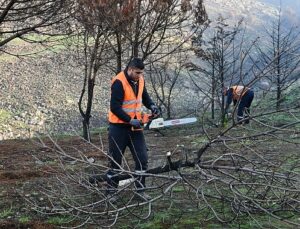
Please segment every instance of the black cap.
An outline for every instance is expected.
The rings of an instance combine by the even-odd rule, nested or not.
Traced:
[[[144,64],[142,59],[140,58],[134,57],[129,63],[127,67],[130,68],[130,67],[133,68],[137,68],[143,70],[144,68]]]

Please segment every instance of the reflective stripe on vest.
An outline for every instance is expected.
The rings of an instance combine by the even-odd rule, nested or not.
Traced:
[[[124,96],[122,106],[123,111],[128,114],[131,118],[135,118],[135,117],[140,120],[142,119],[141,110],[142,112],[142,97],[144,86],[144,81],[143,77],[140,77],[138,83],[138,95],[136,96],[135,94],[123,71],[113,78],[111,84],[113,84],[116,80],[120,80],[122,84],[124,92]],[[114,114],[110,111],[109,112],[109,122],[112,123],[127,123],[120,119]]]
[[[242,96],[246,95],[245,94],[249,89],[249,88],[242,86],[233,86],[231,87],[233,90],[233,99],[235,100],[239,100]]]

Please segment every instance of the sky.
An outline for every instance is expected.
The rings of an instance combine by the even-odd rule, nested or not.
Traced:
[[[300,0],[281,0],[282,5],[283,7],[287,7],[298,8],[298,11],[300,11]],[[261,0],[261,1],[273,4],[274,5],[280,5],[280,0]]]
[[[276,6],[280,6],[280,2],[281,2],[282,8],[285,10],[292,10],[300,16],[300,0],[262,0],[260,1],[265,2]]]
[[[281,2],[282,9],[282,13],[284,17],[286,17],[295,24],[298,24],[299,26],[300,14],[300,0],[261,0],[259,1],[263,2],[274,5],[274,6],[279,7]]]

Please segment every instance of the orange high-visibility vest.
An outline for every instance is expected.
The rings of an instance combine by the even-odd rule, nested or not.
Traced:
[[[242,96],[246,95],[245,94],[249,89],[249,88],[242,86],[233,86],[231,87],[233,90],[233,99],[235,100],[239,100]]]
[[[139,120],[143,119],[142,118],[141,109],[142,111],[142,97],[144,86],[144,78],[140,76],[138,83],[138,94],[136,97],[135,93],[132,88],[126,77],[124,72],[122,71],[116,76],[112,79],[111,84],[113,84],[116,80],[120,80],[122,84],[124,92],[124,97],[123,101],[122,108],[131,118],[132,119],[136,117]],[[113,112],[109,111],[109,122],[112,123],[127,123],[117,117]]]

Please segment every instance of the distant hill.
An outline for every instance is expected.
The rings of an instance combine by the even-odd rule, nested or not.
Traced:
[[[280,0],[206,0],[205,5],[209,18],[213,20],[217,18],[220,15],[225,18],[229,18],[227,20],[233,24],[241,18],[244,18],[245,25],[250,31],[259,34],[262,29],[274,20],[276,19],[276,15],[278,15],[280,8]],[[293,25],[300,25],[300,0],[282,0],[282,6],[281,11],[282,17],[288,26]]]
[[[213,22],[217,17],[221,16],[229,20],[226,21],[232,25],[242,18],[244,18],[244,22],[246,27],[252,32],[256,31],[259,32],[268,21],[273,21],[278,13],[278,9],[273,6],[256,0],[210,0],[205,2],[205,6],[209,17]]]

